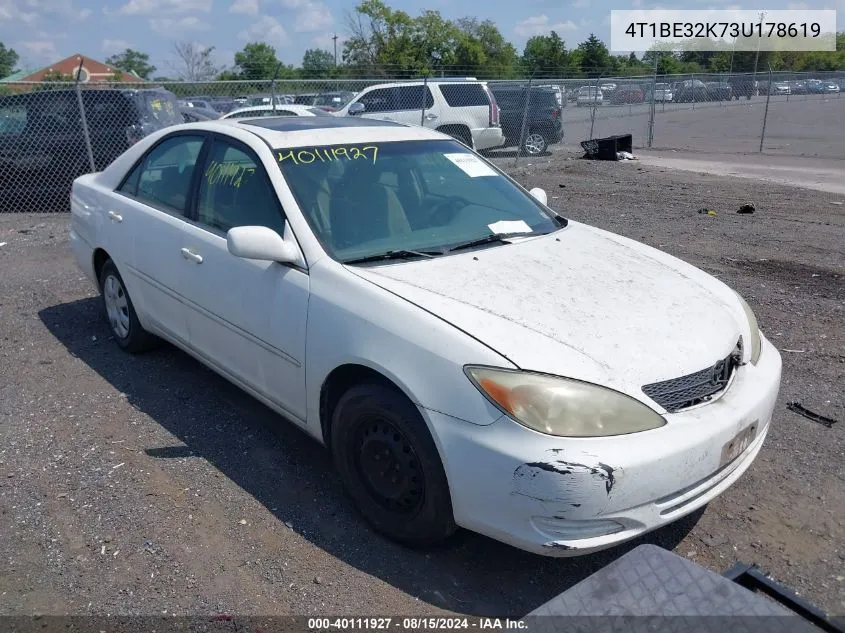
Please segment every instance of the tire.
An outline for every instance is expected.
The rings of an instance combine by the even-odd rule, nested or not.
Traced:
[[[359,511],[375,530],[391,539],[412,547],[423,547],[438,543],[449,537],[457,528],[454,522],[448,483],[437,449],[425,423],[414,405],[395,389],[380,384],[363,384],[352,387],[341,397],[332,415],[331,446],[334,462],[345,488]]]
[[[531,156],[535,156],[540,155],[547,151],[548,143],[545,137],[540,132],[529,132],[523,142],[521,149],[522,153]]]
[[[131,353],[137,353],[151,349],[157,345],[159,339],[145,330],[140,324],[132,302],[124,283],[113,261],[109,259],[103,265],[99,278],[99,284],[107,319],[116,342],[121,349]]]

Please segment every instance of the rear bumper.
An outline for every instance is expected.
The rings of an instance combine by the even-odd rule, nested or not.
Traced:
[[[70,246],[77,264],[86,277],[95,287],[99,287],[98,281],[95,274],[93,263],[93,254],[94,250],[81,236],[77,231],[71,228],[69,235]]]
[[[505,141],[504,135],[500,127],[488,127],[486,128],[476,128],[471,130],[472,137],[475,150],[481,150],[497,148],[503,145]]]

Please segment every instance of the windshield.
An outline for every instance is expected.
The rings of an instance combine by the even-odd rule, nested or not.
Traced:
[[[346,105],[347,102],[350,101],[353,95],[350,93],[330,93],[319,95],[314,98],[312,105],[319,106],[330,106],[339,109]]]
[[[394,251],[444,251],[455,245],[500,233],[546,233],[560,228],[558,222],[532,197],[460,143],[450,140],[373,143],[278,149],[274,151],[278,164],[300,207],[323,246],[337,260],[346,261]]]

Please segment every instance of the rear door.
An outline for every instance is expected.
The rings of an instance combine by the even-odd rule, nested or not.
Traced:
[[[186,213],[191,201],[195,169],[206,140],[206,133],[175,133],[159,141],[135,167],[117,190],[124,198],[119,209],[106,209],[112,240],[130,242],[133,248],[123,250],[131,254],[117,265],[138,308],[142,311],[155,328],[185,344],[189,341],[184,301],[185,284],[188,272],[193,263],[182,251],[187,228]]]
[[[395,121],[407,124],[418,125],[435,128],[439,125],[440,113],[440,108],[436,105],[430,88],[422,84],[408,86],[399,86],[374,89],[360,96],[357,100],[365,106],[365,110],[360,116],[367,118]]]

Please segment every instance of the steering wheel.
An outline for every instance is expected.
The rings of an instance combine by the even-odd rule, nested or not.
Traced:
[[[432,223],[437,226],[442,226],[450,223],[461,209],[468,204],[462,197],[456,196],[451,196],[435,205],[431,210],[429,217]]]

